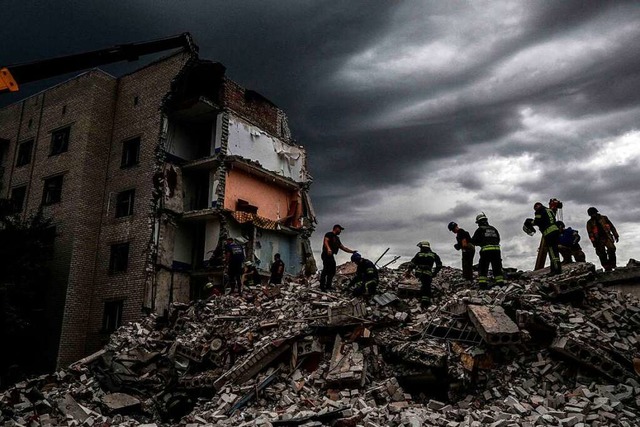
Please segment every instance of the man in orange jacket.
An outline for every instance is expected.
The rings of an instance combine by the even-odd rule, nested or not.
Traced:
[[[591,207],[586,211],[590,217],[586,225],[587,231],[590,239],[600,260],[601,264],[605,271],[610,271],[616,267],[616,248],[615,243],[619,242],[619,236],[615,227],[606,215],[601,215],[595,207]]]

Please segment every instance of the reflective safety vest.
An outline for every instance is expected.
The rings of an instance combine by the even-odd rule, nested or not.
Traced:
[[[441,267],[441,263],[438,255],[431,251],[427,252],[421,252],[417,253],[411,262],[416,266],[415,270],[416,274],[423,275],[431,276],[438,271]],[[436,265],[436,270],[433,269],[434,264]]]
[[[545,236],[555,231],[560,231],[556,225],[556,221],[554,212],[550,208],[545,208],[543,213],[543,209],[539,209],[535,214],[534,225],[537,225],[544,236]]]

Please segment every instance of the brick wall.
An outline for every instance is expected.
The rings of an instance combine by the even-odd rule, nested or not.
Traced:
[[[117,98],[106,185],[97,261],[94,292],[92,296],[86,345],[76,355],[90,353],[100,348],[109,336],[101,332],[105,301],[124,300],[122,322],[138,320],[142,314],[144,303],[144,292],[147,269],[147,251],[152,232],[150,219],[152,193],[154,188],[153,179],[156,162],[156,148],[160,135],[162,116],[160,110],[163,98],[170,89],[170,82],[190,57],[186,54],[177,54],[121,78],[118,83]],[[110,244],[128,241],[130,246],[127,273],[109,274]],[[133,167],[121,169],[122,142],[133,137],[140,137],[141,141],[139,164]],[[115,199],[118,192],[135,188],[134,215],[115,219]]]
[[[248,91],[236,83],[228,79],[224,79],[223,100],[224,106],[229,108],[247,120],[275,136],[283,136],[278,134],[280,127],[278,124],[279,117],[278,108],[265,98],[252,91]]]

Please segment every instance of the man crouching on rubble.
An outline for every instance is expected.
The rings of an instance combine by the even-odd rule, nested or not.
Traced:
[[[356,251],[351,257],[351,261],[357,265],[356,275],[350,282],[349,287],[352,291],[353,296],[371,296],[375,295],[379,279],[378,271],[373,262],[364,258]]]
[[[409,268],[406,274],[407,276],[415,269],[415,274],[421,283],[421,304],[428,307],[431,303],[432,293],[432,280],[438,273],[442,267],[442,263],[440,258],[436,253],[431,250],[430,243],[427,241],[422,241],[417,244],[421,251],[417,253],[411,261]]]

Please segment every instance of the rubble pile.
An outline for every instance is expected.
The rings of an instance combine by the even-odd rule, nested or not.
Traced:
[[[378,295],[366,299],[352,298],[346,284],[355,270],[350,263],[340,267],[333,293],[320,292],[317,280],[293,279],[280,286],[254,289],[242,296],[226,295],[187,304],[174,304],[166,317],[151,316],[120,328],[102,350],[60,371],[17,384],[0,395],[0,421],[6,426],[107,426],[211,425],[222,426],[277,425],[392,426],[517,426],[554,425],[571,426],[640,425],[639,341],[640,307],[636,298],[607,290],[591,264],[575,263],[560,276],[547,277],[543,271],[512,273],[506,286],[482,292],[462,278],[460,270],[444,267],[434,281],[434,305],[424,308],[419,305],[419,284],[414,277],[406,277],[404,265],[395,270],[382,269]]]

